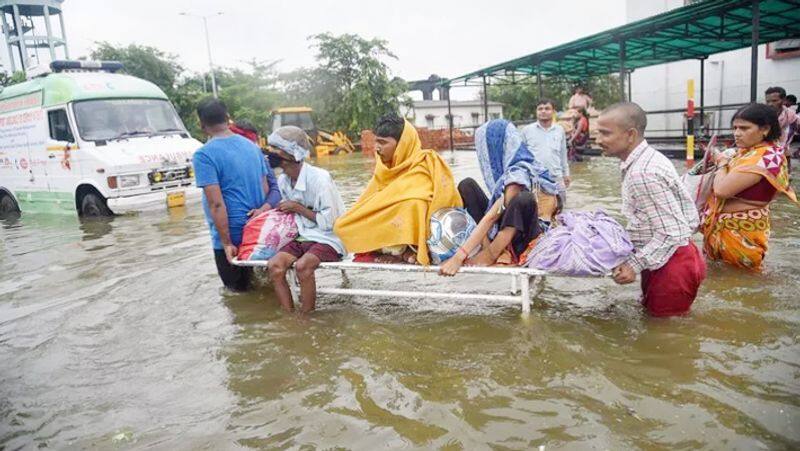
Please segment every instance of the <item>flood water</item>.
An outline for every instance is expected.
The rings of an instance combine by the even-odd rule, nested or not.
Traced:
[[[637,306],[638,286],[619,287],[609,279],[546,279],[535,286],[536,298],[530,318],[522,317],[518,307],[451,301],[323,297],[309,320],[282,313],[268,284],[249,294],[232,294],[220,289],[201,206],[84,223],[71,216],[26,215],[0,229],[0,449],[243,449],[534,449],[781,449],[800,448],[800,210],[782,199],[776,205],[766,273],[756,276],[713,264],[690,316],[672,319],[648,319]],[[616,160],[598,157],[574,165],[568,208],[619,210],[619,174]],[[436,276],[379,273],[352,276],[352,285],[365,287],[422,285],[445,290],[451,287],[505,290],[508,282],[482,278],[458,278],[446,282]],[[319,162],[331,171],[348,205],[355,199],[371,174],[372,160],[356,155]],[[479,175],[474,153],[445,154],[457,178]],[[339,274],[320,274],[319,284],[339,284]]]

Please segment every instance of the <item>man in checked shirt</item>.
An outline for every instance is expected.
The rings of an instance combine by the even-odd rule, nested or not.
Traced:
[[[672,316],[687,313],[707,272],[703,256],[690,238],[699,223],[697,210],[671,162],[647,143],[643,136],[647,123],[646,115],[639,105],[623,101],[609,107],[598,117],[597,126],[599,134],[597,140],[605,155],[619,157],[622,176],[622,211],[628,222],[626,228],[634,245],[634,253],[627,261],[613,270],[613,279],[620,284],[634,283],[637,273],[641,273],[642,303],[652,316]]]

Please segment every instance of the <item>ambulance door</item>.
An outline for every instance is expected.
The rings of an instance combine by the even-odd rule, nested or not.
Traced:
[[[50,181],[50,190],[57,193],[72,193],[80,174],[80,168],[76,168],[76,152],[79,150],[73,129],[65,105],[47,110],[48,137],[47,142],[47,153],[48,159],[47,170]]]

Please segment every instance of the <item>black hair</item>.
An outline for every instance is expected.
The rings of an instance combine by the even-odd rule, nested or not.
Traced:
[[[770,87],[765,91],[765,95],[773,94],[774,93],[778,93],[780,98],[783,99],[786,97],[786,92],[784,88],[780,87]]]
[[[240,129],[251,132],[256,133],[258,133],[258,130],[253,123],[246,119],[241,119],[234,122],[236,126]]]
[[[797,98],[795,95],[791,94],[789,95],[787,95],[785,99],[787,100],[793,105],[797,103]]]
[[[228,113],[227,108],[221,100],[214,98],[207,98],[202,100],[201,100],[197,107],[197,112],[201,125],[206,126],[212,126],[227,123],[228,119]]]
[[[781,137],[781,130],[778,119],[778,115],[774,108],[765,104],[759,103],[751,103],[739,109],[734,115],[731,121],[731,125],[734,120],[738,119],[753,123],[759,127],[768,126],[770,130],[764,139],[770,141],[774,141]]]
[[[405,120],[395,113],[390,113],[384,115],[379,118],[374,128],[375,135],[381,137],[391,137],[398,141],[400,140],[405,124]]]
[[[555,109],[557,108],[555,102],[551,99],[547,98],[543,98],[539,100],[538,101],[536,105],[537,108],[542,105],[549,104]]]

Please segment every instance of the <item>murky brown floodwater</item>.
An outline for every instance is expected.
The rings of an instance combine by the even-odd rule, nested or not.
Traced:
[[[636,304],[637,286],[618,287],[609,280],[546,279],[529,320],[521,319],[518,308],[458,302],[323,298],[311,320],[303,320],[281,313],[268,286],[245,296],[220,290],[200,205],[174,211],[82,224],[72,217],[28,215],[0,230],[0,448],[136,448],[173,449],[291,448],[310,449],[351,448],[528,449],[537,447],[579,449],[779,449],[800,447],[800,230],[800,210],[781,200],[777,205],[767,273],[754,276],[713,264],[690,317],[658,321],[644,317]],[[567,205],[572,208],[602,208],[619,213],[619,178],[615,160],[596,158],[574,165],[575,183]],[[326,161],[348,203],[353,201],[371,173],[371,162],[358,155]],[[354,277],[354,285],[444,283],[436,276],[379,275]],[[457,178],[479,175],[473,153],[460,153],[450,160]],[[507,286],[489,279],[456,280],[448,283]],[[337,275],[327,275],[319,283],[337,283]]]

